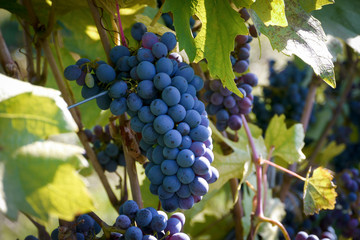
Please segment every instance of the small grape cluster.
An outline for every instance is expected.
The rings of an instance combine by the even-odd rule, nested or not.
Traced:
[[[252,88],[257,85],[258,81],[257,76],[252,73],[248,73],[239,77],[235,81],[237,84],[239,91],[245,96],[241,98],[223,86],[220,80],[205,80],[205,87],[206,92],[204,93],[203,98],[207,104],[206,108],[207,112],[210,116],[215,116],[216,122],[216,128],[220,131],[224,131],[228,127],[233,130],[237,131],[241,128],[242,124],[241,114],[247,115],[246,114],[250,113],[253,99]]]
[[[271,61],[269,65],[270,67],[270,74],[269,78],[271,86],[263,88],[263,94],[264,98],[261,102],[260,97],[254,96],[254,112],[256,115],[258,125],[265,130],[272,116],[276,114],[280,115],[285,114],[286,118],[298,122],[300,121],[305,104],[305,100],[309,90],[304,86],[301,85],[306,76],[307,71],[306,69],[302,70],[298,69],[293,62],[289,62],[284,70],[277,72],[275,71],[274,66],[275,62]],[[310,118],[310,124],[315,121],[314,108]],[[266,107],[270,105],[270,109]]]
[[[237,35],[235,39],[235,47],[233,52],[231,53],[230,58],[233,67],[233,71],[241,74],[247,71],[249,66],[250,48],[251,48],[249,43],[252,41],[252,37],[247,35]]]
[[[310,236],[307,232],[303,231],[298,232],[295,237],[295,240],[336,240],[337,238],[335,232],[333,228],[329,228],[329,231],[326,231],[322,233],[320,239],[317,235],[313,234],[310,234]]]
[[[154,240],[158,239],[175,240],[188,240],[191,238],[186,234],[181,232],[185,223],[185,215],[179,212],[175,213],[169,218],[165,212],[157,210],[151,207],[140,209],[136,202],[132,200],[128,200],[120,207],[118,216],[114,225],[117,228],[125,230],[125,234],[115,233],[120,239],[131,240]]]
[[[85,129],[85,133],[87,137],[88,141],[92,143],[93,149],[97,155],[97,158],[103,169],[109,172],[115,172],[118,166],[125,166],[125,158],[124,153],[121,147],[115,141],[111,136],[109,129],[109,124],[104,127],[97,125],[93,129],[93,133],[90,129]]]
[[[76,240],[85,240],[95,239],[96,235],[100,233],[101,231],[101,227],[92,217],[87,214],[82,214],[76,218]],[[60,235],[59,230],[60,232],[59,228],[55,228],[51,233],[51,239],[54,240],[58,240]]]
[[[248,30],[250,34],[251,37],[257,38],[260,34],[261,33],[257,31],[254,25],[255,24],[252,24],[248,22]],[[250,18],[250,15],[246,8],[241,8],[239,11],[241,18],[243,18],[246,23]]]

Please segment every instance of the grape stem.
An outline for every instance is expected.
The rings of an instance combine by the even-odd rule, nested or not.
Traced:
[[[259,155],[258,155],[252,135],[246,119],[244,115],[242,114],[241,116],[243,123],[244,128],[252,151],[252,159],[255,165],[256,173],[257,188],[256,197],[256,206],[255,211],[252,215],[251,218],[251,222],[250,231],[248,237],[249,240],[255,239],[255,237],[259,224],[254,221],[259,217],[263,217],[263,212],[262,191],[262,167],[260,163]]]
[[[159,9],[157,13],[150,24],[151,27],[153,27],[159,19],[161,16],[163,12],[162,11],[165,1],[164,1]]]
[[[11,77],[15,78],[20,79],[21,74],[17,64],[16,64],[12,58],[5,41],[1,32],[1,29],[0,32],[0,61],[2,66],[5,71],[5,73]]]
[[[304,133],[306,133],[308,126],[311,114],[315,100],[316,92],[317,88],[321,82],[320,81],[320,77],[319,77],[314,74],[313,73],[313,78],[310,85],[309,91],[306,98],[305,105],[301,118],[301,122],[303,126]],[[284,201],[286,196],[289,191],[292,181],[291,177],[287,175],[288,176],[285,176],[284,182],[281,189],[280,196],[281,201]],[[289,170],[293,172],[295,172],[297,168],[297,163],[294,163],[289,166]]]
[[[99,12],[94,3],[93,0],[87,0],[91,13],[93,18],[100,37],[107,59],[108,64],[112,65],[112,63],[110,57],[110,52],[111,48],[109,39],[106,31],[102,26],[101,22],[101,18]]]
[[[122,45],[128,48],[128,47],[124,33],[121,20],[120,11],[119,4],[117,0],[116,2],[117,16],[119,29],[120,33],[121,43]]]
[[[34,220],[31,216],[24,212],[21,212],[34,224],[38,231],[38,234],[39,240],[51,240],[51,238],[48,232],[47,232],[45,227],[39,223]]]
[[[265,163],[274,167],[295,177],[296,177],[301,180],[304,181],[306,181],[306,178],[303,177],[294,172],[287,169],[278,165],[277,164],[266,159],[261,159],[261,163],[263,164]]]
[[[347,79],[346,85],[345,88],[341,94],[340,98],[336,107],[333,111],[332,117],[326,126],[321,135],[321,136],[317,142],[313,151],[309,158],[309,163],[315,164],[314,163],[314,162],[317,156],[323,148],[330,131],[335,124],[338,117],[342,111],[348,95],[351,90],[356,74],[357,66],[357,65],[359,61],[358,57],[355,61],[353,60],[352,59],[352,51],[348,46],[347,48],[348,53],[349,67],[351,69],[344,69],[344,73],[346,73]]]
[[[123,140],[123,148],[125,159],[127,172],[130,180],[131,191],[133,198],[133,200],[137,203],[140,208],[143,208],[142,196],[141,193],[139,181],[137,173],[136,164],[136,162],[134,158],[130,153],[128,145],[129,143],[128,139],[131,139],[132,135],[133,132],[130,129],[128,125],[128,121],[126,121],[126,117],[124,114],[119,117],[121,136],[122,134]]]
[[[110,201],[115,209],[117,210],[119,206],[119,202],[114,194],[101,166],[98,161],[95,153],[91,147],[83,130],[83,125],[80,118],[80,113],[78,109],[79,108],[75,108],[70,110],[70,112],[74,119],[77,124],[79,130],[77,134],[81,142],[85,149],[90,161],[99,177],[101,182],[105,189]],[[65,86],[64,81],[57,65],[54,57],[50,48],[49,44],[45,38],[42,42],[42,46],[44,50],[45,56],[47,58],[58,86],[61,92],[64,99],[68,104],[68,105],[72,104],[72,100]]]
[[[286,240],[291,240],[291,239],[288,233],[285,228],[281,223],[281,222],[268,218],[264,216],[259,217],[259,219],[261,222],[268,222],[272,224],[273,225],[277,225],[279,227],[283,234]]]
[[[242,219],[243,213],[241,201],[241,196],[240,196],[238,179],[234,178],[233,178],[229,180],[232,193],[233,197],[234,204],[233,215],[235,222],[235,232],[236,240],[240,240],[243,239],[243,232]]]

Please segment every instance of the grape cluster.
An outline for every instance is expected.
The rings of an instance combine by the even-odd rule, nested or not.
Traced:
[[[209,164],[214,160],[212,149],[211,131],[204,104],[197,98],[196,93],[202,89],[204,84],[202,79],[194,74],[194,70],[187,64],[183,62],[179,53],[168,53],[174,49],[177,43],[175,35],[170,32],[164,33],[160,38],[153,33],[149,32],[139,23],[133,26],[131,31],[133,38],[141,42],[141,48],[131,56],[123,56],[118,54],[114,60],[118,66],[122,66],[120,73],[124,75],[129,74],[136,86],[127,98],[127,112],[131,117],[130,126],[136,133],[141,133],[140,148],[150,161],[146,166],[145,172],[151,183],[150,191],[159,196],[164,210],[173,211],[178,208],[187,209],[191,208],[193,204],[201,200],[202,196],[208,191],[208,184],[216,181],[219,175],[217,170]],[[115,47],[110,51],[110,56],[114,55],[120,47]]]
[[[247,71],[249,66],[250,48],[250,44],[248,44],[252,41],[252,37],[247,35],[237,35],[235,39],[235,47],[233,52],[231,53],[230,58],[233,67],[233,71],[241,74]]]
[[[101,227],[92,217],[87,214],[82,214],[75,219],[76,225],[76,240],[85,240],[95,239],[96,235],[100,233],[101,229]],[[59,228],[55,228],[51,233],[51,239],[54,240],[58,240],[59,238]]]
[[[270,77],[269,75],[270,87],[263,87],[263,93],[264,99],[261,99],[255,95],[254,100],[254,109],[253,111],[256,115],[257,123],[261,128],[266,129],[267,125],[272,117],[276,114],[280,115],[285,114],[286,118],[298,122],[300,121],[305,104],[305,100],[309,89],[305,86],[301,86],[302,82],[306,76],[307,69],[301,70],[297,68],[293,62],[289,62],[284,70],[277,72],[274,69],[274,62],[272,60],[269,65],[270,67]],[[314,107],[310,119],[310,124],[315,121],[315,109]]]
[[[91,62],[89,59],[81,58],[76,63],[65,68],[64,73],[65,78],[70,81],[76,80],[78,85],[82,86],[81,94],[84,99],[89,98],[102,92],[107,91],[107,93],[95,99],[98,107],[103,110],[109,109],[115,115],[120,115],[126,112],[126,99],[128,87],[124,79],[127,75],[117,74],[119,66],[116,65],[116,69],[102,61],[95,61]],[[120,54],[130,56],[130,51],[125,47],[119,46],[123,52]]]
[[[104,129],[101,125],[96,125],[93,129],[93,133],[90,129],[85,129],[85,133],[87,137],[88,141],[92,143],[93,149],[97,155],[97,158],[103,169],[109,172],[115,172],[118,166],[125,166],[125,158],[124,153],[121,146],[119,148],[119,144],[115,142],[115,140],[111,137],[109,129],[109,125],[106,125]]]
[[[253,102],[252,88],[258,85],[258,79],[256,75],[252,73],[248,73],[244,74],[248,69],[249,64],[250,48],[249,41],[250,43],[253,37],[246,35],[238,35],[235,39],[235,48],[230,57],[234,72],[241,73],[242,75],[238,77],[234,80],[239,90],[243,95],[245,97],[241,98],[223,86],[220,80],[206,80],[205,87],[206,92],[204,93],[203,98],[208,105],[206,108],[208,114],[215,117],[216,126],[219,131],[224,131],[228,127],[233,130],[239,130],[242,125],[241,114],[245,115],[251,112],[251,109]]]
[[[205,88],[206,92],[204,93],[203,98],[207,104],[206,109],[210,116],[215,116],[216,127],[220,131],[224,131],[228,127],[233,130],[238,130],[241,128],[242,124],[241,114],[247,115],[246,114],[250,113],[253,99],[252,88],[257,85],[258,81],[257,76],[252,73],[248,73],[239,77],[235,81],[240,91],[244,96],[244,98],[241,98],[223,86],[220,80],[205,80]]]
[[[322,233],[320,239],[317,235],[313,234],[310,234],[310,235],[304,231],[301,231],[296,234],[295,239],[296,240],[336,240],[337,238],[333,228],[329,228],[329,231],[326,231]]]
[[[190,237],[186,234],[181,232],[185,223],[185,215],[179,212],[175,213],[169,218],[165,212],[157,210],[151,207],[140,209],[136,202],[132,200],[128,200],[119,209],[119,214],[113,226],[126,231],[122,234],[118,233],[113,233],[121,239],[130,240],[154,240],[158,239],[177,240],[190,240]]]

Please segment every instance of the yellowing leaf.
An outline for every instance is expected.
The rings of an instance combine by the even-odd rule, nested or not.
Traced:
[[[301,124],[294,124],[291,128],[287,129],[285,122],[285,116],[283,115],[279,116],[275,115],[271,120],[266,131],[265,138],[265,143],[268,149],[274,146],[273,156],[277,156],[285,161],[290,164],[301,161],[301,160],[305,159],[305,155],[303,154],[302,149],[304,145],[304,133],[303,128]]]
[[[249,11],[256,27],[262,33],[268,37],[273,48],[286,54],[289,55],[295,54],[296,55],[312,67],[316,75],[318,75],[328,84],[335,89],[336,84],[334,70],[334,66],[332,60],[332,56],[326,45],[326,36],[321,26],[320,22],[302,9],[297,1],[288,0],[284,0],[285,4],[285,12],[288,23],[288,27],[270,26],[266,26],[257,14],[251,8]]]
[[[272,25],[277,26],[285,27],[288,25],[285,13],[285,9],[284,0],[257,0],[251,7],[256,13],[266,26]]]
[[[336,187],[332,181],[333,177],[332,173],[330,170],[320,167],[315,169],[311,177],[309,177],[311,169],[309,171],[307,175],[304,187],[304,194],[303,198],[304,208],[304,213],[307,215],[311,215],[315,213],[319,213],[320,209],[334,209],[336,201],[337,194],[335,190]]]
[[[305,11],[310,12],[314,10],[318,10],[322,8],[322,6],[335,3],[335,1],[333,0],[303,0],[299,1],[302,7]]]

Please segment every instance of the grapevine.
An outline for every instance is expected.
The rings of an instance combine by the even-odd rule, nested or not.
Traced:
[[[81,240],[109,239],[142,240],[233,239],[278,239],[313,240],[360,239],[359,194],[360,186],[359,161],[359,48],[358,43],[359,29],[353,24],[360,16],[354,9],[360,8],[358,1],[279,1],[160,1],[44,1],[25,0],[1,4],[0,51],[0,212],[0,238],[34,240],[76,239]]]

